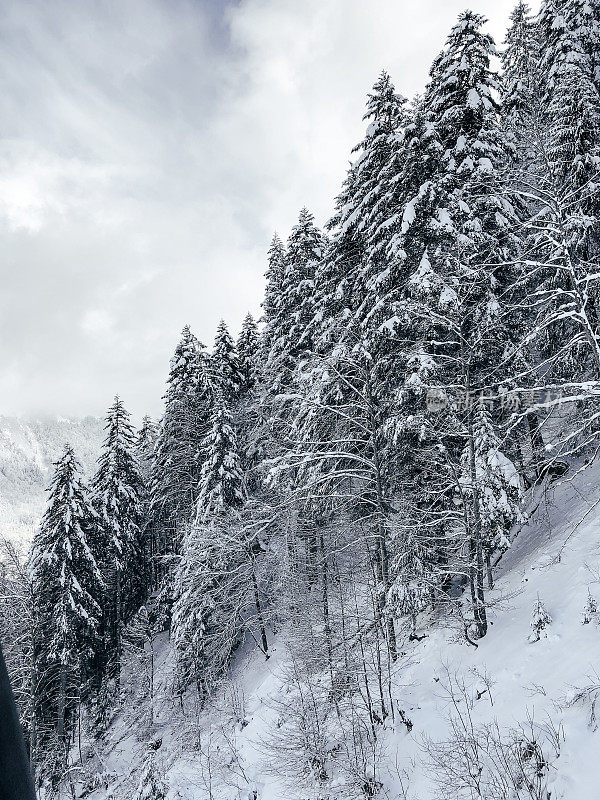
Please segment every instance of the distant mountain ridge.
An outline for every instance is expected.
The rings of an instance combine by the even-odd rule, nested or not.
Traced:
[[[72,445],[88,477],[94,470],[103,437],[103,420],[89,416],[79,419],[68,419],[57,417],[41,417],[31,418],[0,415],[0,536],[12,539],[26,540],[31,538],[44,509],[47,488],[52,475],[52,464],[59,456],[66,442]]]

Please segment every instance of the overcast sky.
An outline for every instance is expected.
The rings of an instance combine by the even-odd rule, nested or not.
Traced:
[[[0,7],[0,278],[0,413],[102,414],[117,391],[138,419],[145,412],[159,415],[169,358],[185,323],[209,346],[222,316],[235,334],[247,310],[259,315],[266,250],[274,229],[286,238],[303,204],[312,210],[320,225],[328,218],[353,146],[362,136],[364,99],[382,67],[389,70],[399,92],[409,97],[424,87],[427,70],[466,0],[56,0],[2,0]],[[513,0],[473,0],[468,6],[489,16],[489,30],[501,43]]]

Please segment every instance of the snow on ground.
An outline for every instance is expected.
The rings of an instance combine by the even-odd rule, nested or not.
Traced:
[[[497,721],[503,733],[527,721],[529,715],[542,725],[551,719],[560,739],[560,755],[551,763],[551,800],[593,800],[600,797],[599,762],[600,734],[589,723],[590,705],[572,702],[577,690],[600,680],[600,624],[581,624],[589,592],[600,600],[600,464],[530,497],[529,510],[535,510],[498,566],[496,585],[490,594],[490,631],[477,648],[470,646],[455,628],[438,620],[420,643],[405,643],[394,677],[393,693],[397,705],[414,724],[410,733],[398,717],[385,723],[382,773],[388,794],[380,796],[416,800],[457,800],[436,787],[424,765],[423,736],[442,741],[448,736],[450,703],[445,688],[450,680],[463,682],[472,701],[474,725]],[[164,738],[160,754],[170,788],[169,799],[206,800],[292,800],[290,789],[277,780],[277,757],[266,754],[264,745],[277,722],[276,701],[285,691],[284,669],[286,661],[283,631],[275,641],[272,658],[267,662],[252,642],[246,643],[236,657],[229,683],[197,720],[191,689],[184,699],[184,714],[175,700],[163,705],[152,735]],[[121,714],[110,731],[108,747],[102,756],[106,771],[120,776],[111,786],[115,800],[130,798],[144,749],[129,712]],[[537,643],[528,642],[533,608],[538,596],[553,620]],[[165,635],[157,646],[159,683],[169,682],[173,661]],[[407,793],[402,795],[400,776],[404,774]],[[225,731],[230,741],[224,744],[221,732]],[[94,793],[94,800],[111,795]],[[310,797],[299,790],[298,798]]]

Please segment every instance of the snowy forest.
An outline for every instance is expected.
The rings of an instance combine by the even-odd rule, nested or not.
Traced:
[[[0,636],[15,690],[40,799],[83,797],[122,800],[361,800],[550,800],[567,797],[586,740],[593,749],[600,681],[591,652],[600,654],[593,583],[600,581],[596,544],[583,547],[585,598],[576,597],[577,641],[587,679],[561,701],[585,728],[565,758],[573,723],[563,723],[560,711],[536,712],[542,679],[531,680],[526,712],[509,724],[494,716],[513,691],[476,662],[470,684],[451,662],[450,652],[466,663],[510,642],[510,657],[555,662],[574,657],[566,648],[535,656],[553,643],[553,596],[570,592],[559,571],[529,598],[523,632],[501,628],[520,589],[497,579],[539,507],[556,516],[560,485],[595,487],[594,462],[600,439],[600,0],[543,0],[538,14],[518,1],[497,49],[480,14],[464,11],[449,32],[421,94],[408,100],[383,70],[366,99],[364,136],[350,154],[350,166],[323,231],[304,207],[289,232],[265,244],[266,285],[260,320],[248,314],[236,338],[221,321],[210,349],[186,326],[169,365],[162,418],[135,427],[119,396],[106,414],[105,439],[93,477],[85,482],[76,451],[68,444],[56,464],[43,517],[28,552],[3,539],[0,576]],[[248,710],[248,693],[266,669],[281,686],[258,727]],[[444,665],[412,705],[407,698],[423,673],[434,641]],[[120,767],[108,766],[108,752],[123,740]],[[422,715],[434,691],[446,701]],[[599,797],[597,776],[580,798]]]

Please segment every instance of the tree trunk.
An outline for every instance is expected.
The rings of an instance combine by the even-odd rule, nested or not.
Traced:
[[[471,488],[471,512],[469,516],[472,523],[470,532],[471,542],[471,555],[475,560],[472,572],[472,582],[474,580],[474,592],[475,598],[474,615],[479,638],[483,638],[487,632],[487,617],[485,605],[484,576],[484,562],[482,536],[482,531],[479,502],[479,491],[476,470],[472,413],[469,413],[468,429],[469,445],[469,465]]]
[[[380,518],[377,528],[376,557],[376,564],[382,593],[379,599],[381,614],[386,617],[386,625],[389,655],[394,662],[397,657],[397,646],[395,633],[394,620],[385,610],[388,592],[390,588],[389,569],[389,558],[387,549],[384,524],[385,510],[381,472],[381,464],[377,432],[378,428],[368,368],[366,368],[366,377],[365,384],[368,409],[375,476],[377,506]]]
[[[60,741],[63,742],[65,733],[66,696],[66,688],[67,676],[66,665],[61,664],[60,668],[59,685],[59,691],[57,705],[58,720],[57,721],[57,734]]]
[[[255,604],[263,651],[267,660],[271,657],[268,652],[268,644],[265,625],[261,606],[258,582],[257,580],[254,562],[254,556],[250,549],[251,569],[251,575]]]

